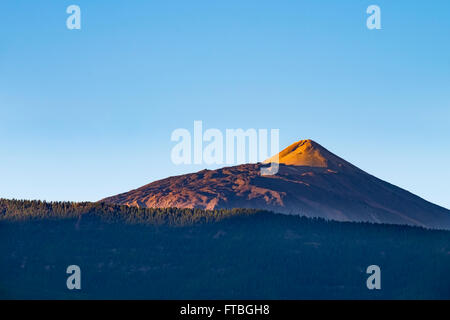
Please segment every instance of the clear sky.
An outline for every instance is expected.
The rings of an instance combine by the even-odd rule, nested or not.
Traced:
[[[1,0],[0,6],[0,197],[54,200],[95,200],[132,189],[167,176],[195,171],[206,166],[176,166],[171,161],[170,152],[175,143],[170,141],[171,132],[178,127],[192,130],[194,120],[202,120],[205,128],[279,128],[282,148],[300,139],[310,138],[364,170],[440,205],[450,207],[450,1],[361,1],[299,1],[232,0],[222,1],[139,1],[45,0],[35,1]],[[368,30],[366,26],[366,7],[375,3],[381,7],[381,30]],[[81,30],[67,30],[66,25],[66,8],[72,4],[81,6]]]

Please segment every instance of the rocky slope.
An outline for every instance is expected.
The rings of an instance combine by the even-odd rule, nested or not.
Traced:
[[[254,208],[270,210],[282,213],[304,215],[310,217],[320,217],[342,221],[362,221],[414,225],[432,228],[450,229],[450,210],[433,204],[407,191],[379,179],[361,170],[330,152],[312,140],[301,140],[281,151],[278,155],[258,164],[247,164],[213,170],[203,170],[196,173],[182,175],[159,180],[132,191],[101,200],[108,203],[142,207],[169,207],[210,209],[223,208]],[[272,161],[280,164],[277,175],[261,175],[260,169]]]

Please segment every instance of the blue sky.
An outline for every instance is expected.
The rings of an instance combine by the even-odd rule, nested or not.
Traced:
[[[450,208],[450,1],[443,1],[225,1],[34,1],[2,0],[0,8],[0,197],[54,200],[95,200],[132,189],[157,179],[201,169],[206,166],[177,166],[171,163],[170,152],[174,144],[169,138],[175,128],[192,129],[194,120],[202,120],[205,128],[279,128],[282,148],[302,138],[310,138],[366,171],[440,205]],[[66,8],[72,4],[80,5],[82,14],[82,30],[67,30],[66,25]],[[381,30],[367,30],[365,9],[373,3],[381,7]]]

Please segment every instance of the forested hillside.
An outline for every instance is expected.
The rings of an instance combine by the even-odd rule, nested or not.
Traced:
[[[117,299],[229,299],[233,298],[248,299],[258,298],[267,299],[380,299],[412,299],[427,298],[450,299],[450,232],[394,225],[333,222],[252,210],[229,210],[209,211],[181,209],[141,209],[106,205],[99,203],[53,203],[1,200],[0,208],[0,298]],[[66,286],[66,268],[70,265],[79,265],[82,273],[82,289],[70,291]],[[366,286],[366,267],[373,264],[381,267],[381,290],[368,290]]]

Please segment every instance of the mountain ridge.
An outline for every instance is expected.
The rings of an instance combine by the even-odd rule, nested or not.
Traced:
[[[373,176],[334,154],[311,139],[297,141],[262,163],[240,165],[211,170],[203,170],[193,173],[170,177],[153,182],[137,189],[100,200],[107,203],[150,208],[167,207],[213,209],[250,208],[268,210],[281,213],[303,215],[309,217],[319,217],[332,220],[345,221],[403,224],[426,227],[450,229],[450,211],[425,200],[407,191]],[[279,170],[276,175],[260,175],[261,168],[272,162],[279,163]]]

